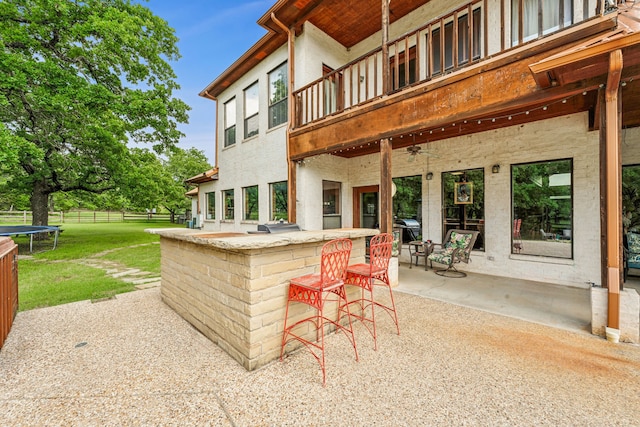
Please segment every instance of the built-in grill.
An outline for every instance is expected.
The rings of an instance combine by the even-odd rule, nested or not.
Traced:
[[[421,228],[420,224],[417,220],[413,219],[396,219],[396,225],[398,228],[402,228],[402,241],[406,243],[407,242],[416,240],[421,234]]]
[[[279,222],[278,223],[274,223],[260,224],[256,227],[258,232],[275,233],[280,233],[298,231],[302,231],[298,224],[295,223]]]

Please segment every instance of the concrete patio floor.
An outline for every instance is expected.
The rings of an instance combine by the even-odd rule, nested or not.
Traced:
[[[4,348],[0,352],[0,425],[48,426],[55,425],[118,425],[145,426],[168,425],[261,426],[288,425],[359,425],[402,426],[431,425],[544,425],[563,426],[640,425],[640,346],[611,343],[585,332],[587,296],[537,284],[470,274],[467,278],[442,280],[434,272],[400,266],[400,287],[394,292],[400,319],[401,336],[387,316],[379,316],[379,351],[373,351],[373,341],[361,324],[355,325],[360,360],[356,363],[350,344],[339,334],[327,338],[327,387],[323,387],[318,363],[304,350],[250,373],[199,333],[161,301],[159,288],[140,290],[97,303],[87,301],[19,313]]]
[[[400,282],[397,290],[403,292],[441,301],[546,325],[577,332],[591,332],[591,319],[590,290],[519,279],[483,275],[469,272],[467,278],[446,278],[438,275],[432,270],[425,271],[423,265],[409,269],[402,265],[400,272]]]

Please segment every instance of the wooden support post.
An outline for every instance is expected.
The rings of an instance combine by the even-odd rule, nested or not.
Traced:
[[[595,114],[599,123],[596,127],[599,131],[599,158],[600,180],[600,230],[601,276],[600,278],[602,287],[608,288],[607,236],[607,187],[606,136],[606,126],[607,128],[605,109],[605,94],[606,88],[602,88],[598,90]]]
[[[383,233],[391,233],[393,228],[392,199],[392,146],[390,140],[385,138],[380,143],[380,231]]]
[[[392,213],[392,197],[391,192],[392,186],[391,163],[392,148],[390,140],[386,138],[380,141],[380,166],[381,170],[380,177],[380,231],[383,233],[391,233],[393,228]],[[383,96],[389,94],[390,74],[390,65],[388,48],[389,30],[389,6],[390,0],[382,0],[382,88]]]
[[[382,49],[382,91],[383,95],[388,95],[390,87],[390,66],[388,46],[389,36],[389,6],[390,0],[382,0]]]
[[[622,50],[617,50],[610,53],[609,72],[605,96],[606,122],[606,178],[607,194],[606,198],[607,252],[608,319],[607,324],[610,328],[619,329],[620,311],[620,294],[622,251],[621,239],[622,235],[621,168],[621,142],[620,138],[621,122],[620,105],[621,99],[619,86],[623,63]]]

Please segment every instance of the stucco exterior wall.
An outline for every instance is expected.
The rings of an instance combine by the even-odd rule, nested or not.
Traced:
[[[269,86],[268,74],[287,60],[287,47],[284,46],[263,61],[249,73],[231,85],[218,97],[219,109],[216,128],[219,143],[217,157],[220,166],[219,180],[200,185],[200,207],[204,217],[207,209],[206,192],[216,192],[216,220],[203,220],[203,229],[219,231],[255,230],[258,223],[264,223],[270,219],[269,192],[269,184],[287,180],[286,128],[287,122],[270,129],[268,125],[269,95]],[[259,135],[244,139],[244,90],[257,81],[259,85]],[[242,221],[242,188],[257,185],[259,189],[259,221]],[[224,148],[224,104],[235,96],[236,100],[236,144]],[[234,189],[235,208],[236,214],[234,220],[221,220],[222,212],[222,190]]]
[[[341,201],[342,227],[349,227],[353,225],[352,216],[352,201],[349,169],[351,164],[347,159],[329,155],[322,155],[307,159],[297,166],[297,177],[298,181],[297,192],[297,221],[304,230],[318,230],[323,228],[323,202],[322,185],[323,180],[342,182]]]
[[[308,21],[304,26],[304,31],[301,36],[296,39],[295,43],[296,47],[295,52],[295,70],[296,74],[295,85],[296,89],[301,88],[310,83],[318,79],[322,76],[323,64],[333,69],[337,69],[350,61],[350,55],[346,48],[320,30]]]

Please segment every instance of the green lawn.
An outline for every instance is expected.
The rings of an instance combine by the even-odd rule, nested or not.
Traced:
[[[110,297],[116,294],[134,290],[134,285],[109,276],[105,269],[83,265],[80,260],[90,259],[114,262],[124,267],[139,269],[156,275],[160,275],[160,253],[159,236],[143,232],[148,228],[185,227],[177,224],[121,223],[108,224],[66,224],[61,226],[62,231],[56,250],[34,250],[31,258],[20,258],[18,265],[19,289],[19,311],[62,304],[83,300],[93,300]],[[15,239],[19,246],[20,255],[29,255],[28,239],[21,237]],[[42,243],[37,248],[51,249],[52,244]]]

